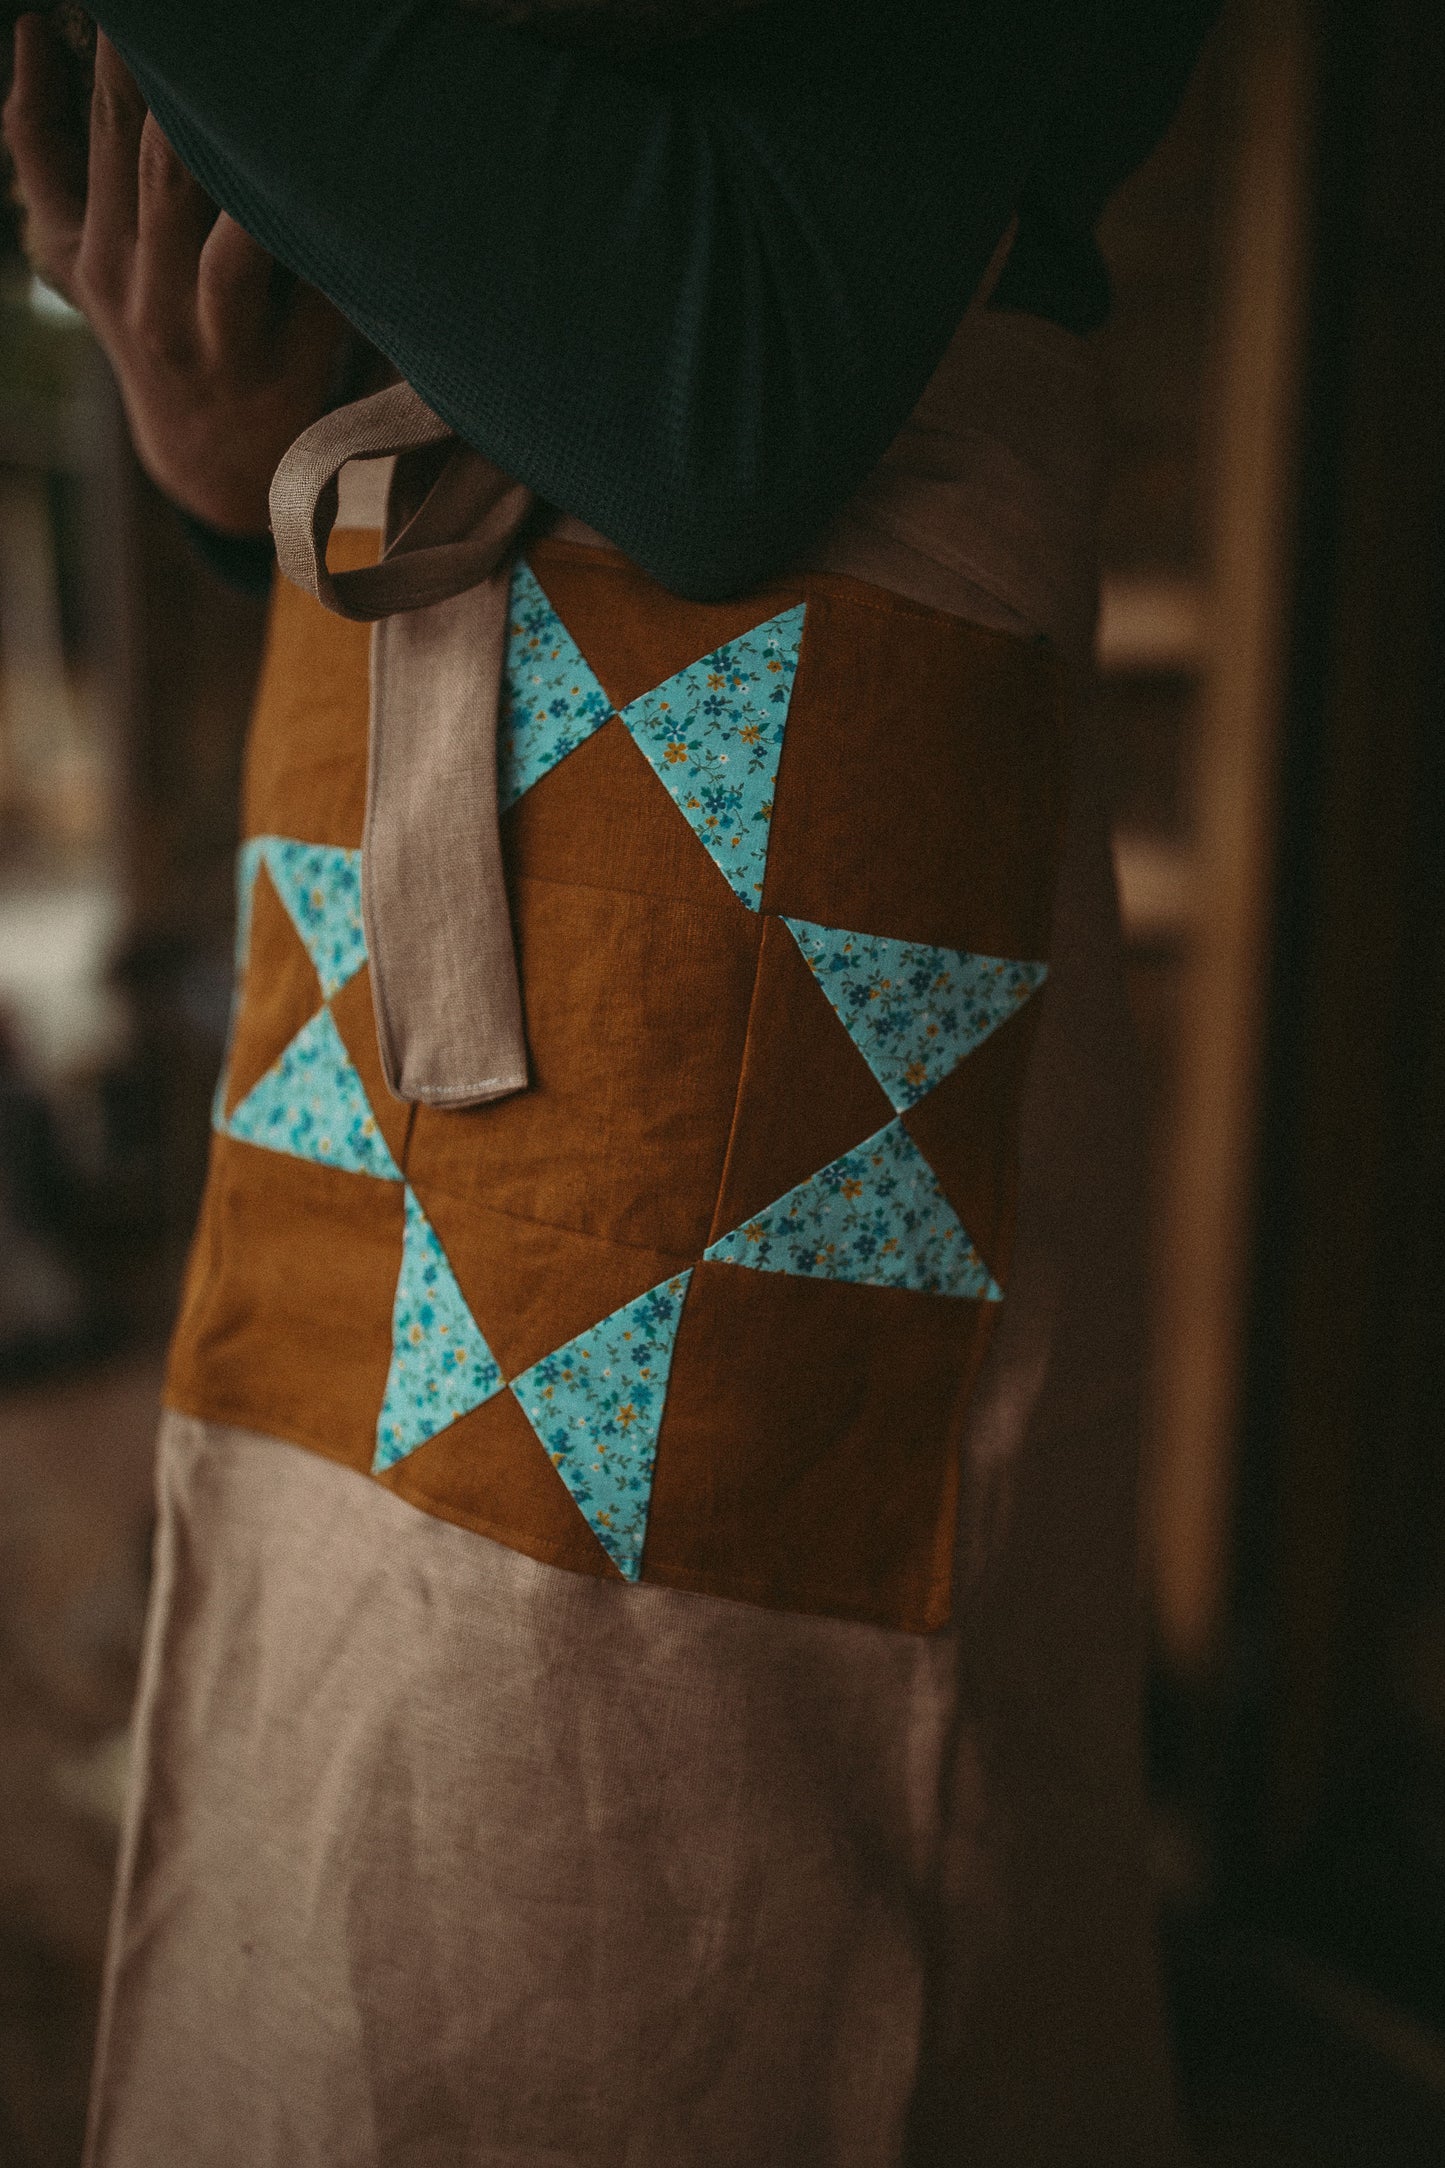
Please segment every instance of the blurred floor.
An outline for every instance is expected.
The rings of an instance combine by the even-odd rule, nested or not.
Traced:
[[[149,1550],[151,1449],[160,1382],[159,1357],[132,1355],[78,1378],[8,1391],[0,1400],[0,2168],[73,2168],[79,2157],[100,1960],[113,1870],[118,1803],[124,1779],[124,1732],[135,1676]]]
[[[124,1766],[123,1731],[137,1659],[150,1527],[150,1456],[161,1369],[158,1355],[128,1356],[63,1382],[34,1384],[0,1395],[0,2168],[76,2168]],[[1165,1943],[1183,2082],[1204,2168],[1436,2168],[1445,2157],[1445,2055],[1425,2034],[1289,1951],[1185,1908],[1172,1915]]]

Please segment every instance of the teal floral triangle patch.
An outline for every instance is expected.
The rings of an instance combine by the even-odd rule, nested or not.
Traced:
[[[276,836],[258,839],[261,854],[284,905],[316,969],[323,993],[328,999],[340,990],[366,961],[367,952],[361,912],[361,851],[316,845]]]
[[[777,1202],[709,1247],[706,1258],[754,1269],[973,1299],[1000,1300],[1002,1294],[940,1187],[933,1172],[900,1121],[895,1119],[873,1136],[785,1194]]]
[[[785,922],[834,1009],[895,1109],[901,1112],[921,1099],[1037,991],[1047,977],[1047,966],[835,929],[788,917]]]
[[[760,909],[777,772],[798,660],[806,606],[798,605],[715,650],[623,709],[620,718],[738,898],[751,909]]]
[[[531,786],[600,727],[614,707],[524,559],[519,559],[513,572],[499,720],[498,783],[500,809],[505,811]]]
[[[323,994],[328,998],[343,987],[367,959],[360,904],[360,851],[308,844],[271,834],[246,838],[237,855],[235,976],[226,1051],[212,1106],[213,1126],[225,1129],[224,1106],[228,1085],[230,1050],[248,962],[257,875],[264,864],[316,970]]]
[[[677,1330],[691,1276],[690,1269],[652,1288],[529,1369],[510,1387],[565,1485],[607,1553],[630,1582],[640,1575],[657,1447]]]
[[[394,1307],[392,1359],[379,1420],[373,1473],[381,1473],[498,1392],[503,1384],[502,1372],[474,1320],[438,1238],[410,1186],[405,1191],[404,1245]]]
[[[390,1180],[401,1180],[400,1172],[377,1124],[360,1077],[341,1038],[329,1008],[323,1007],[302,1029],[223,1124],[226,1133],[237,1139],[324,1165]]]

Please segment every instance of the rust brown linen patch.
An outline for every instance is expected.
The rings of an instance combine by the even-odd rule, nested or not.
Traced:
[[[841,581],[832,581],[809,601],[809,623],[784,750],[769,855],[764,907],[783,916],[991,955],[1034,958],[1046,956],[1053,881],[1039,873],[1057,861],[1065,807],[1057,667],[1046,650]]]
[[[532,1088],[500,1103],[472,1110],[419,1109],[407,1169],[416,1184],[600,1237],[695,1255],[708,1240],[746,1029],[762,921],[736,907],[719,880],[709,904],[641,896],[520,873],[515,884],[515,915]]]
[[[280,577],[275,582],[267,642],[248,745],[243,804],[244,829],[248,835],[277,833],[308,842],[356,848],[361,844],[365,809],[370,627],[338,617]],[[349,530],[333,538],[331,561],[333,570],[355,569],[375,561],[378,536]]]
[[[923,1631],[943,1624],[948,1615],[956,1452],[955,1410],[982,1352],[990,1313],[943,1297],[768,1274],[705,1262],[695,1270],[679,1333],[649,1520],[644,1578],[799,1611],[825,1612]]]
[[[726,1167],[717,1195],[709,1241],[724,1235],[888,1121],[889,1102],[834,1014],[783,923],[766,918]]]
[[[677,815],[622,723],[614,717],[527,790],[502,819],[502,836],[507,865],[514,881],[520,868],[555,867],[574,885],[667,898],[716,909],[721,900],[717,873]]]
[[[1019,1104],[1043,983],[1067,772],[1060,676],[1049,654],[844,579],[813,576],[721,607],[678,602],[612,553],[540,541],[514,573],[502,711],[503,842],[518,948],[532,1084],[516,1097],[467,1111],[401,1107],[382,1083],[358,899],[367,717],[365,637],[281,588],[250,756],[241,991],[210,1182],[171,1365],[171,1399],[188,1412],[289,1438],[369,1473],[418,1507],[565,1569],[929,1632],[948,1618],[960,1442],[970,1391],[1006,1290]],[[341,554],[365,563],[372,540],[343,535]]]
[[[214,1139],[207,1197],[197,1241],[204,1268],[192,1274],[171,1353],[166,1400],[187,1413],[257,1429],[305,1445],[362,1471],[371,1469],[378,1411],[385,1388],[402,1220],[401,1184],[372,1182],[220,1135]]]

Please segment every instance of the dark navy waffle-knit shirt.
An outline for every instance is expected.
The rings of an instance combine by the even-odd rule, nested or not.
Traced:
[[[751,587],[803,547],[870,470],[917,400],[1015,212],[1020,232],[994,304],[1027,308],[1084,331],[1103,317],[1108,293],[1091,233],[1108,194],[1146,153],[1172,112],[1216,0],[774,0],[708,36],[623,62],[500,28],[446,0],[95,0],[94,11],[125,55],[175,146],[213,197],[293,270],[322,289],[457,431],[550,502],[594,526],[674,591],[705,600]]]

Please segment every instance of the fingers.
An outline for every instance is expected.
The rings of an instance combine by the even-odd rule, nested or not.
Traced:
[[[147,107],[129,72],[108,38],[102,32],[97,39],[94,88],[91,107],[86,218],[76,266],[78,283],[93,305],[119,307],[129,290],[136,239],[139,188],[138,175],[140,148]]]
[[[86,203],[86,155],[83,130],[77,125],[65,50],[47,19],[28,13],[16,23],[12,86],[4,108],[4,135],[14,163],[16,186],[26,214],[26,248],[34,267],[51,283],[67,293],[84,223]]]
[[[202,254],[198,291],[198,316],[203,348],[213,355],[225,354],[231,366],[257,383],[286,381],[300,405],[314,400],[319,412],[336,374],[349,326],[327,298],[279,264],[230,217],[220,214]]]
[[[196,331],[198,269],[205,243],[216,217],[214,205],[181,162],[153,115],[146,113],[140,137],[137,168],[136,233],[129,310],[132,326],[162,352],[189,348]]]
[[[335,399],[339,388],[338,378],[351,328],[325,295],[301,281],[291,279],[285,317],[277,343],[281,364],[294,385],[305,386],[318,414]]]
[[[202,250],[196,281],[198,325],[202,341],[209,351],[231,353],[243,366],[248,362],[259,363],[272,345],[277,319],[277,268],[270,254],[234,220],[224,213],[217,217]]]

